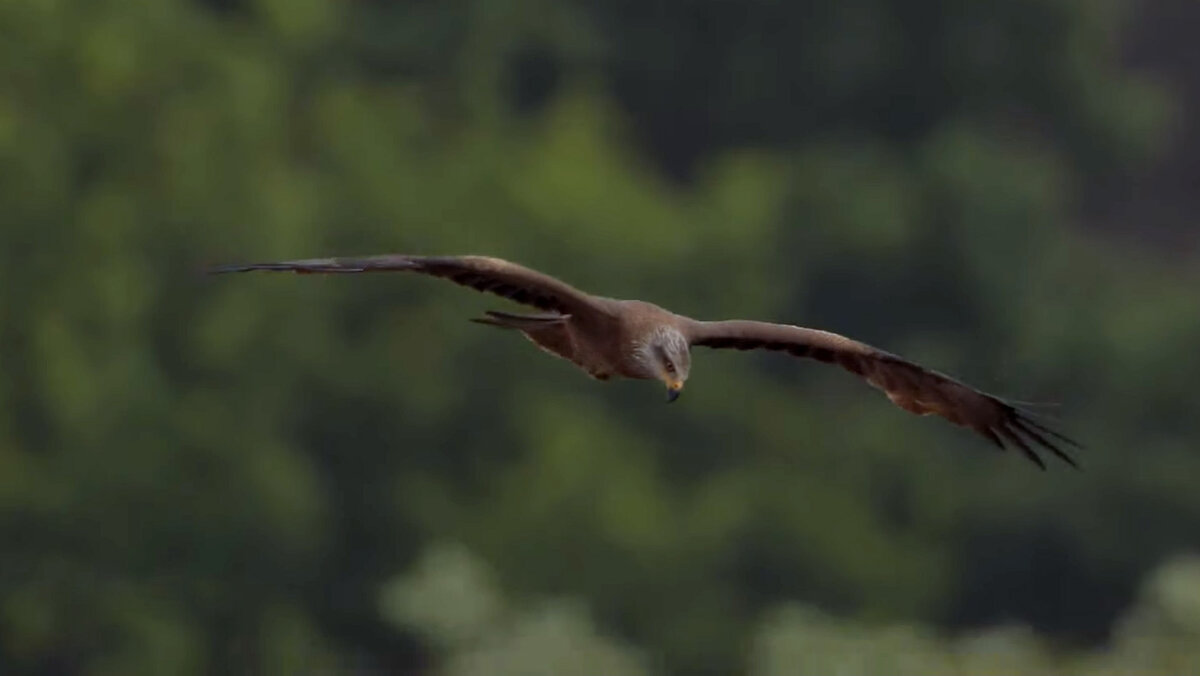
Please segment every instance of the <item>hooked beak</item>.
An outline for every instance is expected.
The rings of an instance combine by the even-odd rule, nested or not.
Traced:
[[[667,402],[674,402],[679,396],[683,387],[683,383],[680,381],[675,381],[668,384],[667,389]]]

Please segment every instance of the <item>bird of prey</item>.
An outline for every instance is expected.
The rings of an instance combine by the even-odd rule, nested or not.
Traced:
[[[976,432],[1002,449],[1011,444],[1044,470],[1046,465],[1034,448],[1045,449],[1070,465],[1078,465],[1062,447],[1080,444],[1032,419],[1033,414],[1011,403],[890,353],[837,334],[816,329],[750,320],[699,321],[640,300],[620,300],[588,294],[558,279],[503,259],[481,256],[382,255],[363,257],[324,258],[210,267],[212,274],[260,270],[302,273],[357,273],[383,271],[406,271],[435,276],[542,310],[541,314],[521,314],[493,311],[471,321],[520,332],[542,350],[568,360],[598,380],[620,377],[661,381],[666,386],[668,402],[677,399],[691,372],[690,347],[774,350],[839,366],[884,392],[895,405],[918,415],[937,415]]]

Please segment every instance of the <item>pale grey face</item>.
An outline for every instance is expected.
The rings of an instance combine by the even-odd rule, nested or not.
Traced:
[[[690,347],[684,335],[674,328],[664,328],[652,334],[647,342],[639,351],[641,359],[646,368],[648,377],[653,377],[662,381],[667,388],[668,401],[674,401],[679,395],[690,373]]]

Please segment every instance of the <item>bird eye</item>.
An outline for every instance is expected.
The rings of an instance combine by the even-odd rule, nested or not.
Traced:
[[[667,362],[665,366],[667,372],[672,374],[675,373],[675,367],[673,363],[669,362]]]

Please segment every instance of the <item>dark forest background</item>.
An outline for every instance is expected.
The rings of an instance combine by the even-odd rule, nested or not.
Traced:
[[[2,674],[754,674],[1200,674],[1200,249],[1199,4],[1185,0],[689,0],[208,0],[28,0],[0,2],[0,666]],[[505,303],[433,280],[404,276],[205,278],[205,263],[385,252],[492,254],[525,263],[605,296],[644,298],[693,316],[759,318],[837,330],[1016,399],[1055,403],[1056,424],[1084,442],[1083,471],[1037,468],[937,419],[914,418],[839,370],[775,355],[697,351],[688,392],[668,409],[654,383],[595,383],[519,339],[464,321]]]

